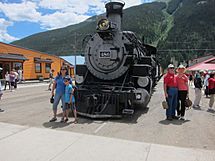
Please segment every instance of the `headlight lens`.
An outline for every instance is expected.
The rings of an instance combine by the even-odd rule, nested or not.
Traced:
[[[146,87],[149,83],[149,79],[146,77],[139,77],[137,81],[137,84],[141,87]]]
[[[98,23],[98,29],[102,31],[108,30],[110,26],[109,23],[108,19],[101,19]]]

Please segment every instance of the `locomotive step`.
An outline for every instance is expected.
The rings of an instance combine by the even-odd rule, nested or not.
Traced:
[[[122,113],[128,115],[133,115],[134,111],[134,109],[123,109]]]

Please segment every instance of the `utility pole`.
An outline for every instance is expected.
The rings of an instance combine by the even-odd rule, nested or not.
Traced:
[[[75,39],[74,46],[75,60],[74,74],[75,76],[76,74],[76,52],[77,38],[77,33],[76,32],[74,33]]]

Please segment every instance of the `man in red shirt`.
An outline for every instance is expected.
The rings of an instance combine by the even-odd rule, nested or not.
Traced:
[[[165,97],[168,103],[168,109],[166,111],[167,120],[178,119],[175,115],[175,111],[177,107],[178,98],[178,94],[177,83],[174,69],[175,69],[173,64],[169,64],[168,67],[168,71],[166,75],[164,77],[164,87],[163,85]]]
[[[210,77],[208,81],[208,86],[210,97],[209,106],[208,111],[212,111],[212,108],[214,103],[215,89],[215,74],[213,71],[210,75]]]

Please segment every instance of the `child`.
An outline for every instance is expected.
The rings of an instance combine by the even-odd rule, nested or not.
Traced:
[[[67,122],[68,120],[69,110],[72,104],[73,102],[74,104],[73,89],[71,83],[70,85],[71,78],[67,76],[67,77],[64,78],[64,82],[66,86],[65,89],[64,102],[65,100],[65,106],[63,110],[63,117],[61,121],[62,122]],[[75,118],[74,124],[75,123],[77,123],[77,116],[75,107],[73,104],[72,108],[73,106],[73,110]],[[65,116],[66,118],[64,121]]]

